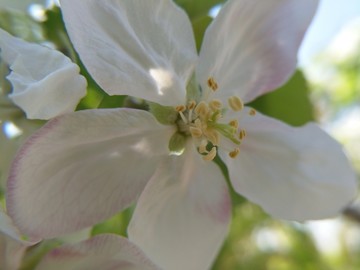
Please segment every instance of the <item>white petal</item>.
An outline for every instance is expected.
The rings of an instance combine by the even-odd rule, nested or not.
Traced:
[[[140,197],[131,222],[129,226],[129,238],[141,247],[151,259],[164,269],[169,269],[173,270],[180,269],[195,270],[208,269],[216,256],[227,233],[230,220],[231,205],[226,182],[220,170],[214,163],[203,161],[198,153],[190,149],[180,157],[172,156],[164,160]]]
[[[103,234],[76,244],[62,246],[51,251],[45,256],[35,270],[62,270],[66,269],[71,270],[111,270],[115,269],[128,270],[154,270],[159,268],[153,264],[139,248],[125,238],[119,236],[107,234]]]
[[[0,29],[0,41],[1,57],[9,64],[12,71],[7,78],[12,83],[13,91],[9,96],[15,104],[25,111],[28,118],[33,119],[49,119],[64,113],[74,111],[81,98],[85,96],[86,92],[86,81],[84,77],[79,74],[79,67],[70,61],[71,60],[59,52],[43,46],[26,42],[20,39],[13,37],[6,32]]]
[[[0,257],[1,269],[12,270],[17,270],[21,262],[23,255],[27,247],[36,243],[38,241],[25,241],[21,239],[21,236],[17,229],[13,224],[10,218],[6,214],[0,205]]]
[[[269,213],[277,217],[293,220],[317,219],[331,217],[339,213],[354,197],[357,191],[356,177],[352,168],[340,145],[317,126],[311,123],[299,128],[294,128],[274,119],[259,114],[255,116],[244,117],[239,125],[246,129],[247,134],[240,147],[240,154],[233,160],[222,152],[222,157],[228,167],[231,180],[236,191],[261,206]]]
[[[18,153],[12,166],[8,183],[7,203],[9,213],[21,230],[29,235],[37,237],[49,238],[71,232],[94,224],[107,218],[126,207],[136,199],[154,172],[161,156],[168,154],[168,142],[173,132],[172,127],[160,125],[149,112],[129,109],[98,109],[72,113],[53,119],[31,137]]]
[[[111,1],[83,0],[76,1],[68,0],[62,0],[61,4],[65,23],[73,44],[90,73],[100,86],[110,95],[129,95],[145,99],[165,105],[178,105],[185,102],[185,88],[192,72],[197,58],[194,39],[190,23],[185,13],[169,0],[115,0]]]
[[[294,71],[297,59],[297,51],[307,28],[315,12],[318,1],[314,0],[234,0],[229,0],[223,7],[214,21],[209,27],[205,35],[200,54],[197,76],[203,89],[209,89],[206,84],[208,77],[213,77],[218,84],[219,88],[215,96],[224,98],[235,95],[240,96],[246,103],[260,95],[276,88],[285,82]]]

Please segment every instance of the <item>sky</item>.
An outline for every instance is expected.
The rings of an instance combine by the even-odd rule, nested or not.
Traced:
[[[311,62],[311,58],[329,45],[334,37],[339,33],[342,28],[356,18],[360,18],[360,0],[321,0],[317,12],[305,38],[299,52],[299,60],[300,66],[305,66]]]

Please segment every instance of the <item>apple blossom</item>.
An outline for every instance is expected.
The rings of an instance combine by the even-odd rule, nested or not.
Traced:
[[[0,269],[15,270],[19,269],[23,256],[25,252],[28,247],[37,243],[37,241],[26,241],[22,239],[21,235],[17,229],[13,224],[11,220],[3,210],[0,206]]]
[[[155,270],[160,268],[150,261],[144,253],[135,245],[123,237],[109,234],[102,234],[75,244],[68,244],[54,249],[41,259],[41,261],[35,270],[61,270],[65,269],[84,270],[96,270],[100,269],[105,270],[117,269],[128,270]]]
[[[129,95],[150,101],[151,112],[125,108],[89,110],[66,114],[50,121],[27,141],[18,154],[13,164],[8,182],[7,202],[10,215],[22,230],[32,236],[50,238],[89,226],[109,217],[138,200],[128,231],[130,240],[137,244],[156,264],[165,269],[206,269],[210,267],[227,233],[230,220],[231,205],[227,185],[220,170],[212,160],[218,155],[226,163],[234,190],[263,207],[265,211],[277,217],[294,220],[316,219],[336,215],[353,197],[356,191],[355,175],[340,145],[313,123],[297,128],[292,127],[263,115],[244,105],[260,95],[275,89],[287,80],[296,67],[296,53],[317,6],[317,1],[311,0],[228,0],[207,30],[199,56],[196,51],[190,23],[185,13],[169,0],[81,0],[77,1],[61,0],[61,6],[66,27],[76,50],[93,78],[109,95]]]
[[[2,59],[9,64],[11,71],[7,78],[13,86],[13,90],[9,97],[14,103],[24,110],[28,119],[49,119],[63,113],[74,111],[81,98],[85,96],[86,92],[86,81],[84,77],[78,74],[80,69],[76,64],[72,63],[70,59],[58,51],[46,47],[38,44],[33,44],[14,37],[0,28],[0,53]]]

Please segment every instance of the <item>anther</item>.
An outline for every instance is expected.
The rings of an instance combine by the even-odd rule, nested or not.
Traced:
[[[217,153],[216,148],[217,147],[213,147],[209,153],[203,156],[203,160],[208,161],[212,161],[215,157]]]
[[[217,89],[218,91],[218,85],[216,81],[215,81],[213,77],[209,77],[207,81],[207,83],[210,89],[211,89],[215,92]]]
[[[207,149],[206,149],[208,142],[206,140],[202,140],[199,146],[199,151],[201,154],[208,153]]]
[[[242,110],[244,106],[242,101],[239,97],[235,96],[233,96],[229,98],[228,101],[230,108],[234,111],[240,111]]]
[[[251,108],[248,114],[251,116],[255,116],[256,114],[256,110],[252,108]]]
[[[197,138],[201,137],[202,135],[203,134],[201,129],[197,127],[190,127],[189,130],[192,136],[192,137]]]
[[[213,129],[209,129],[205,131],[204,134],[210,142],[214,145],[219,145],[220,137],[220,136],[219,132]]]
[[[236,158],[240,152],[240,149],[239,148],[235,148],[233,151],[229,152],[229,156],[232,158]]]
[[[235,128],[236,130],[238,128],[239,124],[237,120],[235,118],[233,121],[232,119],[229,123],[229,125]]]
[[[197,103],[193,100],[192,100],[190,101],[189,101],[188,105],[188,109],[191,110],[195,108],[196,104]]]
[[[207,104],[203,101],[201,101],[195,108],[195,113],[200,116],[204,118],[208,115],[209,111],[209,108]]]
[[[241,140],[245,138],[246,136],[246,130],[245,129],[241,129],[239,135],[239,139]]]
[[[184,112],[186,109],[187,108],[183,105],[179,105],[175,107],[175,110],[178,112]]]
[[[213,111],[217,111],[221,109],[222,107],[222,102],[220,100],[215,99],[213,100],[212,100],[209,102],[209,106]]]

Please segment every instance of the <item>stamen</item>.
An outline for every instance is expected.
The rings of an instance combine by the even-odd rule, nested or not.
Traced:
[[[244,107],[242,100],[238,97],[237,96],[233,96],[229,98],[228,101],[230,108],[235,111],[241,111]]]
[[[184,112],[186,109],[187,108],[183,105],[179,105],[175,107],[175,110],[178,112]]]
[[[183,113],[184,112],[179,111],[179,115],[180,115],[184,123],[187,124],[188,122],[188,121]]]
[[[238,128],[239,124],[237,120],[235,118],[233,121],[232,119],[229,123],[229,125],[235,128],[236,130]]]
[[[239,148],[235,148],[234,150],[229,153],[229,156],[232,158],[236,158],[240,152],[240,149]]]
[[[210,111],[208,105],[203,101],[202,101],[196,106],[195,111],[195,113],[201,117],[204,118],[208,115],[209,111]]]
[[[201,137],[202,135],[203,134],[201,129],[197,127],[190,127],[189,129],[192,136],[192,137],[197,138]]]
[[[210,152],[206,155],[203,156],[203,159],[206,161],[212,161],[215,157],[217,153],[216,147],[213,147]]]
[[[245,138],[246,136],[246,130],[245,129],[241,129],[239,135],[239,139],[241,140]]]
[[[210,142],[214,145],[219,145],[220,137],[220,135],[218,131],[211,129],[207,129],[204,133],[204,134]]]
[[[188,107],[189,111],[190,110],[194,109],[196,105],[196,101],[192,100],[190,102],[189,100]]]
[[[207,81],[207,83],[210,89],[211,89],[215,92],[217,89],[218,91],[218,85],[216,81],[215,81],[213,77],[209,77]]]
[[[255,116],[256,114],[256,110],[252,108],[251,108],[248,114],[251,116]]]
[[[208,153],[207,149],[206,148],[206,147],[208,143],[206,140],[202,140],[199,146],[199,151],[201,154]]]
[[[215,99],[213,100],[212,100],[209,102],[209,106],[213,111],[217,111],[221,109],[222,107],[222,102],[220,100]]]

